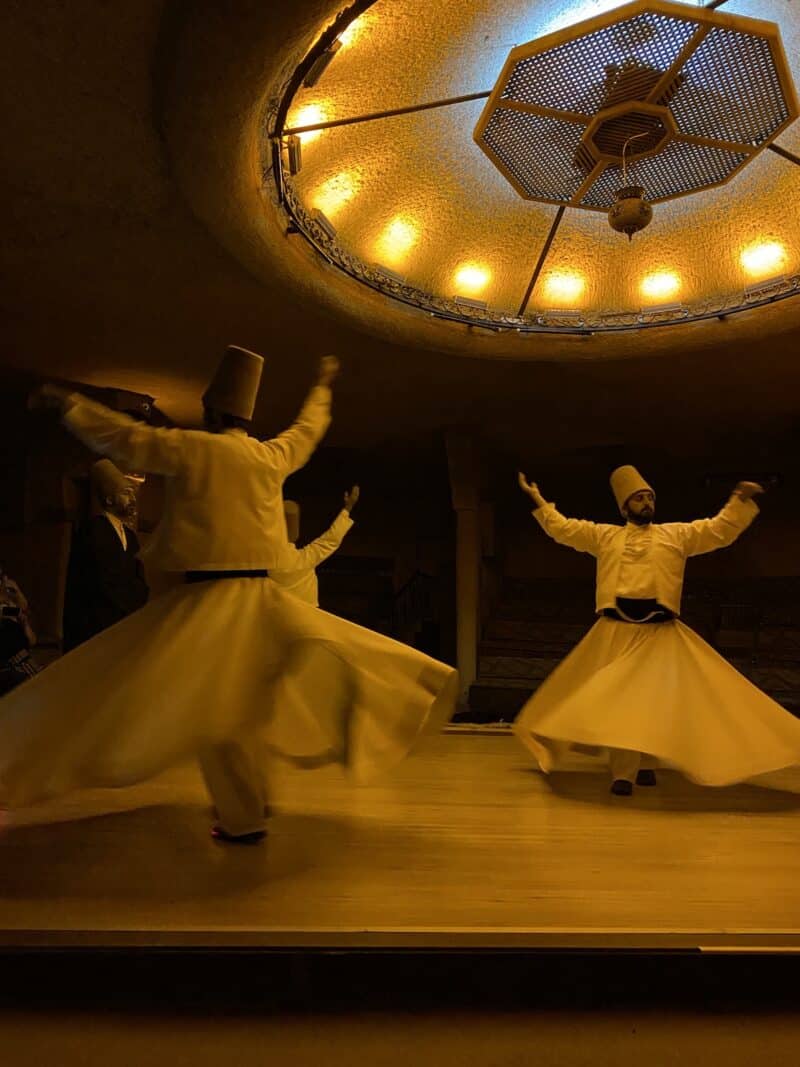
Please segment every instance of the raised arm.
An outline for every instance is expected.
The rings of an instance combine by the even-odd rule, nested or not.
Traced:
[[[590,521],[568,518],[559,513],[554,504],[546,502],[535,483],[528,482],[524,474],[520,472],[518,478],[520,488],[532,499],[534,506],[533,514],[542,528],[553,540],[579,551],[595,555],[599,552],[600,539],[605,528]]]
[[[708,553],[732,544],[753,521],[760,511],[752,496],[764,491],[758,483],[740,482],[721,511],[711,518],[696,520],[690,523],[667,524],[669,529],[675,531],[685,555],[690,556]]]
[[[107,456],[129,469],[143,472],[173,475],[179,471],[184,450],[181,430],[151,427],[128,416],[114,411],[75,392],[70,392],[54,385],[45,385],[32,396],[29,407],[53,407],[61,412],[62,422],[74,435],[95,452]]]
[[[336,357],[327,356],[320,361],[318,377],[294,423],[280,435],[263,443],[263,447],[271,453],[273,462],[284,478],[304,466],[330,425],[331,386],[339,371],[339,362]]]
[[[288,572],[315,568],[337,550],[353,525],[351,511],[358,499],[360,491],[358,485],[344,495],[344,506],[330,527],[317,539],[300,550],[289,544],[285,556],[276,570]]]

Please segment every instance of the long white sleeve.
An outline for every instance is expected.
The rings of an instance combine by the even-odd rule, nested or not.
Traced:
[[[732,496],[718,514],[710,518],[696,520],[690,523],[678,523],[664,524],[663,529],[680,544],[686,556],[693,556],[710,552],[731,545],[754,520],[760,511],[757,505],[752,499],[744,501],[737,495]]]
[[[555,541],[579,551],[597,556],[603,541],[609,532],[615,532],[620,528],[578,519],[568,518],[561,514],[552,503],[547,503],[531,512],[544,531]]]
[[[272,574],[276,571],[289,573],[314,569],[337,550],[353,525],[353,521],[347,509],[342,510],[330,527],[318,538],[301,549],[297,549],[294,545],[288,545],[278,567],[270,569]]]
[[[326,386],[315,386],[309,393],[303,406],[294,423],[286,430],[274,438],[263,442],[263,448],[271,453],[271,461],[281,471],[284,478],[304,466],[330,425],[331,389]]]
[[[72,405],[62,417],[63,424],[94,452],[107,456],[129,469],[143,472],[170,475],[178,474],[185,451],[184,434],[183,430],[152,427],[76,393],[72,395]]]

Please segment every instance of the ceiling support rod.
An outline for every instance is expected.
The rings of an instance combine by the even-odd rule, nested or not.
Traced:
[[[705,9],[713,10],[723,5],[728,0],[711,0],[711,2],[706,4],[702,5]]]
[[[796,155],[774,143],[767,146],[769,150],[775,153],[800,167],[800,156]]]
[[[565,211],[565,205],[559,205],[547,238],[541,251],[531,279],[518,312],[519,319],[524,315],[536,284],[540,275]]]
[[[284,136],[322,130],[369,121],[377,120],[433,109],[445,107],[465,102],[488,98],[492,94],[490,90],[482,92],[389,110],[371,113],[304,126],[287,128],[283,132]],[[276,132],[273,136],[279,136]]]

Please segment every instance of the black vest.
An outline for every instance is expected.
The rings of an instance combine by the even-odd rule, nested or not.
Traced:
[[[63,627],[64,635],[64,651],[68,651],[140,608],[147,602],[148,592],[142,564],[138,557],[139,543],[135,532],[126,527],[126,549],[122,544],[115,528],[105,515],[97,515],[82,523],[73,533],[66,583]]]

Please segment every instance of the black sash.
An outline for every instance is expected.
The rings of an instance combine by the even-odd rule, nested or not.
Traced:
[[[189,571],[185,572],[185,580],[187,584],[207,581],[240,578],[264,578],[268,577],[268,570],[254,569],[252,570],[221,570]]]
[[[601,612],[604,616],[624,622],[639,624],[658,623],[669,621],[674,618],[674,613],[654,599],[636,599],[617,597],[615,608],[606,608]]]

